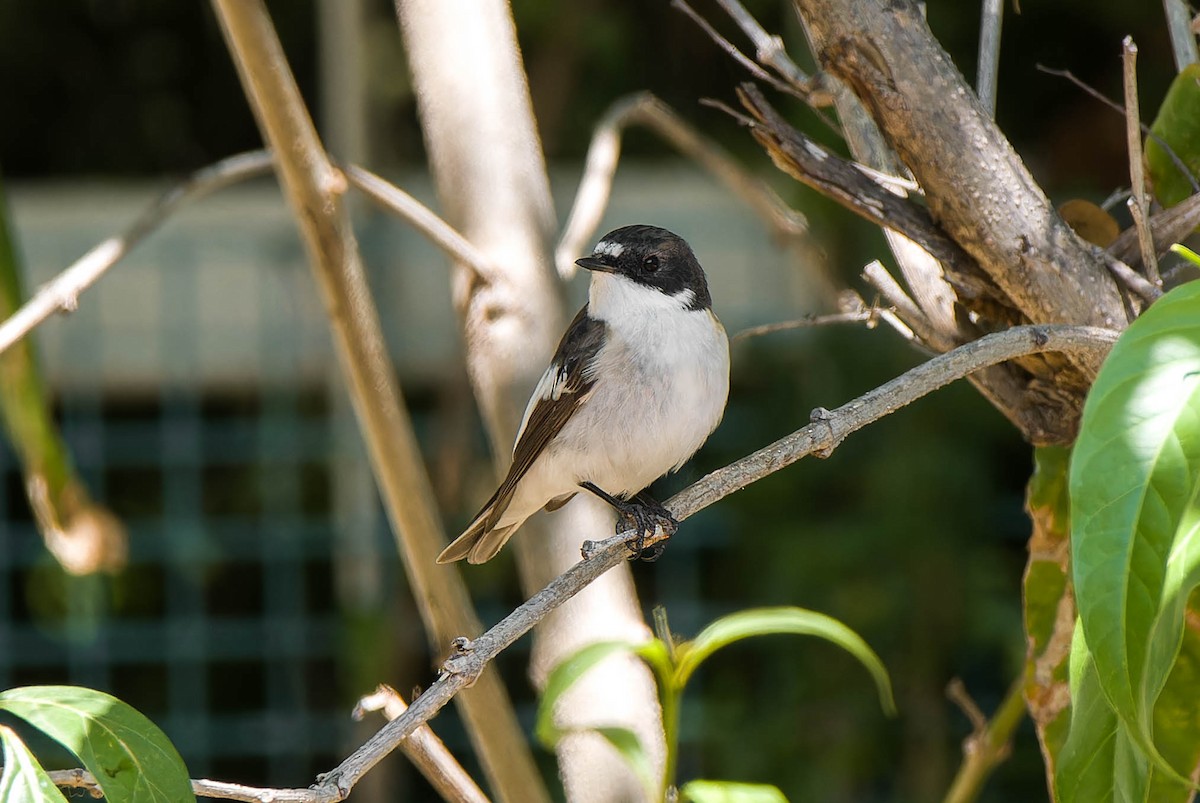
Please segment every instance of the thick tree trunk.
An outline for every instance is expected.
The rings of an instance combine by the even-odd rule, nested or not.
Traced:
[[[923,188],[930,213],[941,229],[975,260],[990,286],[985,296],[957,298],[984,332],[1024,322],[1084,324],[1121,329],[1128,321],[1121,293],[1097,254],[1068,228],[930,31],[914,3],[877,0],[794,0],[822,68],[846,83],[868,110],[893,149]],[[1084,354],[1066,360],[1055,356],[1025,360],[1027,406],[1044,408],[1041,414],[1024,417],[1043,424],[1024,429],[1027,437],[1038,442],[1068,441],[1073,437],[1081,401],[1100,363]]]

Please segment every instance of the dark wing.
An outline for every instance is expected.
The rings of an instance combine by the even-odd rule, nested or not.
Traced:
[[[587,398],[596,381],[592,367],[604,341],[605,325],[602,321],[588,317],[586,304],[576,315],[559,344],[550,366],[540,380],[531,397],[514,448],[512,464],[502,484],[484,510],[491,506],[489,527],[494,525],[507,507],[507,501],[532,464]]]

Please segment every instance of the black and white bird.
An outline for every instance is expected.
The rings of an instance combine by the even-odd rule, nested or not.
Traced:
[[[575,263],[592,272],[588,301],[569,326],[527,406],[506,478],[464,532],[437,557],[440,564],[466,558],[471,564],[491,560],[526,519],[542,508],[552,511],[564,506],[582,487],[615,506],[625,521],[639,528],[638,547],[657,525],[675,525],[668,512],[642,492],[652,481],[687,462],[721,421],[729,388],[729,346],[725,331],[713,312],[706,276],[687,242],[663,228],[633,224],[605,234],[591,254]]]

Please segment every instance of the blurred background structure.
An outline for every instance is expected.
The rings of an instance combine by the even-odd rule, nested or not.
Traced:
[[[130,565],[116,577],[68,577],[46,552],[33,524],[12,452],[0,444],[0,687],[69,682],[108,690],[152,716],[178,745],[193,775],[253,784],[301,786],[334,764],[379,723],[355,725],[348,714],[358,696],[384,681],[404,691],[432,680],[432,666],[334,364],[322,312],[292,223],[272,180],[230,188],[177,215],[82,298],[78,312],[49,321],[35,332],[66,439],[85,482],[130,528]],[[777,784],[794,800],[919,801],[941,796],[971,726],[942,693],[956,676],[987,712],[1017,675],[1024,652],[1018,593],[1029,526],[1021,507],[1030,451],[1001,418],[966,386],[944,391],[850,439],[828,462],[804,461],[694,517],[660,563],[635,567],[644,606],[665,605],[675,631],[691,635],[718,614],[762,604],[807,606],[845,620],[879,652],[896,680],[901,717],[885,721],[865,674],[830,646],[784,640],[738,647],[706,667],[684,709],[683,777],[709,776]],[[31,289],[132,220],[173,177],[260,143],[213,18],[205,3],[69,0],[0,5],[0,161]],[[664,2],[593,0],[562,4],[515,0],[514,9],[562,222],[594,123],[618,97],[648,88],[729,149],[809,218],[812,254],[800,262],[771,242],[764,226],[717,183],[646,132],[630,131],[604,229],[638,220],[663,225],[687,236],[711,275],[716,309],[730,331],[822,311],[813,301],[813,265],[866,292],[855,276],[867,260],[886,257],[882,236],[776,173],[746,133],[699,98],[729,99],[744,75],[692,23]],[[997,118],[1056,202],[1079,196],[1098,201],[1127,182],[1121,117],[1035,64],[1068,69],[1109,96],[1120,96],[1119,40],[1132,33],[1141,47],[1142,109],[1155,109],[1173,73],[1160,9],[1116,0],[1045,0],[1006,19]],[[444,258],[411,229],[362,203],[354,212],[365,261],[450,531],[465,522],[494,482],[462,362]],[[286,49],[332,153],[380,172],[434,207],[398,32],[387,0],[270,3]],[[695,461],[663,486],[669,491],[806,423],[811,407],[838,405],[920,360],[890,332],[849,327],[780,333],[735,344],[732,400],[724,423]],[[986,792],[992,801],[1045,799],[1041,760],[1030,729]],[[972,3],[930,1],[929,22],[966,75],[973,75],[978,10]],[[466,569],[487,623],[520,601],[510,561]],[[397,756],[354,799],[428,799],[432,793]],[[528,722],[534,705],[518,647],[499,662]],[[767,29],[782,32],[802,52],[787,3],[748,3]],[[449,708],[431,724],[462,755],[466,743]],[[578,302],[586,290],[580,279],[563,291]],[[831,144],[834,136],[817,121],[807,128]],[[800,120],[812,113],[780,100]]]

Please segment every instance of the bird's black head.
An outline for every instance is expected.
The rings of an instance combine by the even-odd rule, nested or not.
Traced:
[[[676,296],[685,291],[691,291],[693,297],[688,306],[694,310],[711,308],[711,298],[704,273],[689,245],[680,237],[665,229],[646,225],[630,225],[610,232],[601,238],[592,255],[577,260],[576,264],[589,270],[624,276],[641,285],[656,289],[667,295]]]

